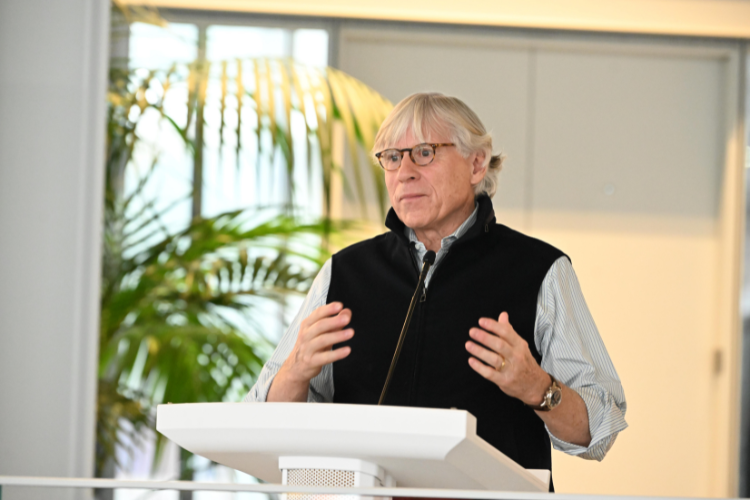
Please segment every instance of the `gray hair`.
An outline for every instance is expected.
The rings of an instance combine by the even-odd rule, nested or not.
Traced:
[[[502,166],[503,155],[492,155],[492,138],[476,114],[462,100],[439,93],[417,93],[409,96],[397,104],[382,124],[375,139],[373,154],[394,146],[410,129],[419,142],[430,142],[432,134],[445,133],[456,146],[460,154],[465,158],[476,152],[483,152],[485,157],[483,167],[487,169],[483,180],[474,187],[475,195],[485,193],[491,198],[497,190],[497,178]]]

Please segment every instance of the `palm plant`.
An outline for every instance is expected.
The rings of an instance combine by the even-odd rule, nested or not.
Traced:
[[[247,392],[271,347],[262,334],[262,325],[250,330],[253,311],[262,310],[262,300],[277,300],[285,293],[306,291],[325,253],[301,241],[293,246],[293,240],[304,234],[321,235],[326,227],[323,223],[303,224],[287,216],[277,216],[256,224],[246,224],[247,214],[241,210],[211,218],[194,220],[185,230],[161,236],[155,243],[129,253],[146,229],[130,221],[120,231],[117,224],[106,228],[101,327],[99,467],[114,453],[115,444],[122,444],[120,418],[131,422],[125,429],[128,443],[141,426],[152,424],[147,410],[162,402],[190,402],[236,400]]]
[[[352,157],[353,176],[342,181],[363,201],[365,179],[370,176],[385,210],[384,186],[379,168],[360,160],[360,152],[370,150],[376,130],[391,104],[360,82],[336,70],[304,67],[288,60],[252,59],[217,62],[198,61],[164,70],[111,69],[108,116],[103,264],[102,275],[98,420],[97,433],[97,474],[115,455],[115,449],[133,443],[142,428],[154,428],[150,410],[162,402],[236,401],[248,390],[273,347],[262,331],[263,304],[281,301],[288,293],[305,293],[328,254],[327,240],[343,225],[330,220],[332,185],[344,167],[334,164],[333,126],[342,123]],[[233,143],[237,168],[273,168],[275,156],[281,155],[286,173],[288,195],[283,210],[253,208],[229,212],[210,217],[201,217],[203,132],[209,125],[218,128],[222,153],[225,140]],[[173,230],[164,220],[183,200],[165,207],[147,189],[159,167],[160,149],[142,133],[142,122],[149,116],[179,136],[193,163],[192,218],[183,229]],[[310,168],[312,155],[319,155],[324,196],[323,218],[300,218],[294,208],[294,169]],[[310,158],[302,162],[294,157],[294,143],[305,140]],[[304,119],[305,133],[301,139],[292,133],[293,117]],[[206,124],[204,113],[213,106],[220,116],[219,123]],[[145,169],[136,153],[146,145],[152,150]],[[253,152],[254,162],[243,161],[241,152]],[[193,474],[183,459],[183,479]],[[157,435],[157,457],[163,445]],[[169,109],[185,111],[180,117]]]

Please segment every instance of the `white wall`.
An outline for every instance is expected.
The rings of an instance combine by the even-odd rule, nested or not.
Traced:
[[[106,0],[1,0],[0,5],[0,231],[0,475],[92,476],[93,467],[100,258],[100,225],[102,205],[106,75],[110,3]],[[85,492],[3,488],[3,498],[82,498]]]

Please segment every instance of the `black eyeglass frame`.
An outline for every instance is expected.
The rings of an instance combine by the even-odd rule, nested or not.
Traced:
[[[379,164],[384,170],[389,171],[398,170],[402,163],[404,154],[408,152],[413,163],[419,166],[426,166],[433,162],[435,158],[437,148],[440,147],[455,146],[455,143],[421,143],[409,148],[400,149],[394,148],[389,148],[375,154]],[[391,169],[386,169],[382,162],[381,155],[387,151],[397,151],[401,157],[398,167]],[[416,162],[414,156],[414,151],[417,147],[430,146],[433,150],[433,155],[429,162],[423,165]]]

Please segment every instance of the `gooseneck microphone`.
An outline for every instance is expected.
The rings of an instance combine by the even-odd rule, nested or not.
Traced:
[[[406,319],[399,337],[397,345],[378,404],[382,405],[386,395],[402,349],[407,331],[409,327],[413,313],[420,295],[424,287],[424,283],[430,267],[434,264],[436,256],[436,252],[429,250],[425,255],[422,262],[422,266],[417,287],[411,300]]]

